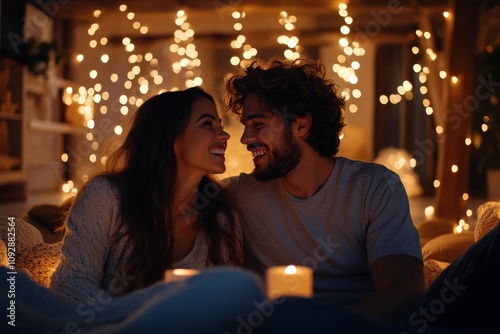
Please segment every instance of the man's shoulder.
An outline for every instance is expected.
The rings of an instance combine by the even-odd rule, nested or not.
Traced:
[[[240,173],[239,175],[231,176],[224,179],[221,182],[224,186],[233,196],[237,196],[239,194],[244,193],[247,195],[256,191],[262,191],[270,181],[257,181],[253,173],[248,174],[246,173]]]
[[[232,188],[236,188],[240,186],[242,184],[249,184],[255,182],[257,182],[253,174],[253,173],[248,174],[243,172],[238,175],[235,175],[229,176],[221,180],[221,182],[227,189],[227,187]]]
[[[382,172],[387,172],[391,173],[393,172],[383,165],[374,162],[359,160],[354,160],[349,158],[343,157],[337,157],[336,159],[337,163],[344,173],[348,171],[352,173],[366,173],[370,174],[373,173],[378,174]]]

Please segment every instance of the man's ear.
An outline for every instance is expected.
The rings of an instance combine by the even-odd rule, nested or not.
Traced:
[[[311,114],[307,113],[303,116],[297,117],[294,120],[294,128],[297,134],[300,138],[305,139],[308,137],[310,128],[311,128],[312,124],[312,119]]]

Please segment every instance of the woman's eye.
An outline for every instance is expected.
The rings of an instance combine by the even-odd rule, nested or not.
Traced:
[[[203,123],[203,126],[207,126],[211,127],[213,123],[212,121],[207,121]]]

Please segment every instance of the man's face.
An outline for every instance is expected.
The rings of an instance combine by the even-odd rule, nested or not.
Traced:
[[[246,98],[243,105],[241,121],[245,128],[241,139],[241,143],[247,146],[247,149],[252,152],[253,159],[255,166],[254,174],[257,180],[264,181],[282,177],[295,168],[301,160],[302,152],[288,125],[284,123],[281,117],[277,116],[262,103],[257,94],[249,94]]]

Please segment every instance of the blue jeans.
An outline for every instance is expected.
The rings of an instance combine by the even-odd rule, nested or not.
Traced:
[[[15,319],[15,327],[8,324],[4,314],[0,326],[0,333],[91,333],[95,334],[112,333],[214,333],[235,332],[242,321],[247,321],[249,315],[256,310],[264,299],[261,281],[252,273],[234,268],[211,268],[185,281],[168,283],[162,282],[122,297],[98,297],[96,302],[78,306],[65,304],[50,290],[36,284],[19,271],[16,278]],[[6,284],[8,268],[0,267],[0,288],[2,310],[6,310],[7,304],[4,305],[10,284]]]

